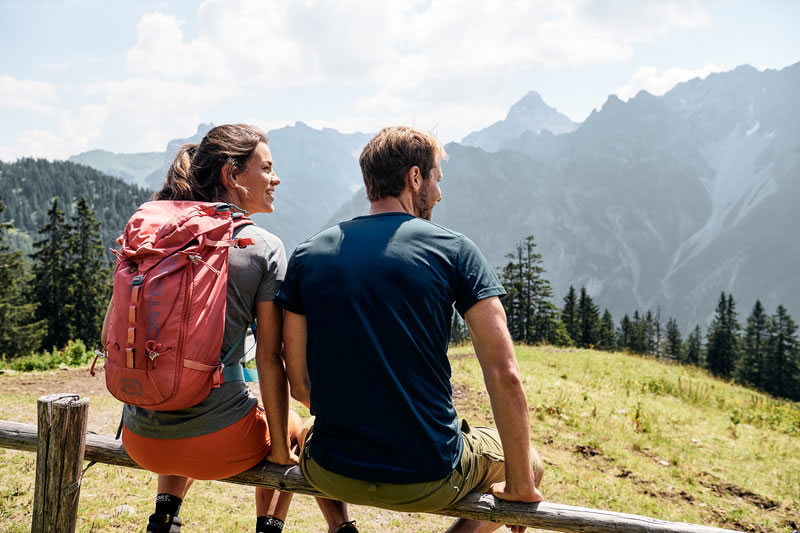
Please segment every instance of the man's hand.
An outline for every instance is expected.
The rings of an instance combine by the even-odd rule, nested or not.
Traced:
[[[276,464],[288,466],[291,465],[297,465],[299,461],[298,455],[287,449],[280,450],[273,448],[266,457],[266,461]]]
[[[521,491],[509,490],[505,481],[491,484],[490,491],[495,497],[504,500],[532,503],[544,501],[544,497],[536,487],[532,487],[532,490],[525,490]],[[526,526],[511,525],[507,524],[507,527],[514,533],[524,533],[526,530]]]
[[[511,490],[507,486],[505,481],[491,484],[490,491],[497,498],[508,501],[514,501],[532,503],[544,501],[544,498],[538,488],[534,487],[520,491]]]

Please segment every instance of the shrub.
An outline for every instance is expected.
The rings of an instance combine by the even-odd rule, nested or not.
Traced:
[[[35,353],[13,359],[5,365],[14,370],[22,372],[51,370],[63,366],[78,366],[86,363],[91,360],[93,354],[86,349],[85,345],[82,341],[68,341],[67,345],[61,351],[54,348],[49,352]]]

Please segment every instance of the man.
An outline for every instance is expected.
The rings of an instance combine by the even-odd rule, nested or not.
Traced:
[[[333,499],[403,511],[429,511],[449,506],[473,490],[490,491],[501,499],[534,502],[544,499],[537,488],[543,465],[530,445],[527,404],[499,296],[506,292],[477,247],[466,237],[430,222],[432,209],[440,199],[442,147],[432,135],[406,126],[382,129],[364,148],[359,161],[371,206],[369,214],[327,229],[299,245],[291,258],[278,304],[285,308],[284,339],[292,396],[308,406],[315,418],[300,458],[301,469],[311,485]],[[466,320],[483,373],[498,430],[470,427],[465,421],[460,425],[452,403],[451,372],[447,354],[453,305]],[[500,524],[459,519],[449,531],[493,531]],[[329,502],[327,517],[335,512],[335,504]]]

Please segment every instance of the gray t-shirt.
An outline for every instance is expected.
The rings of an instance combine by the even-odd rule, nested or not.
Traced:
[[[282,242],[274,235],[254,224],[238,228],[234,235],[243,238],[253,238],[257,244],[243,248],[231,248],[229,252],[229,262],[225,327],[221,356],[228,352],[256,316],[256,302],[274,300],[281,288],[286,270],[286,255]],[[190,438],[207,434],[220,430],[242,419],[258,402],[244,381],[225,382],[218,388],[214,388],[205,399],[193,407],[174,411],[154,411],[125,404],[123,411],[123,418],[126,429],[139,436],[158,439]],[[228,365],[240,362],[244,356],[243,340],[228,359]]]

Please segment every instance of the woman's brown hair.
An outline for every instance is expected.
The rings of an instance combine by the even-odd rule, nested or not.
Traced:
[[[209,201],[229,200],[222,178],[223,168],[233,175],[245,168],[247,161],[259,143],[268,143],[267,136],[259,129],[248,125],[239,124],[217,126],[209,131],[199,144],[186,144],[180,148],[166,176],[162,189],[153,195],[153,200],[180,200]]]

